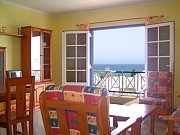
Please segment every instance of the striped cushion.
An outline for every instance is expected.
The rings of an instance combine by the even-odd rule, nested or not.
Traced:
[[[98,87],[85,86],[71,85],[59,86],[61,85],[51,85],[47,87],[46,88],[46,94],[48,99],[62,100],[66,101],[75,102],[87,103],[92,104],[97,104],[97,103],[99,96],[107,96],[108,94],[108,93],[107,89]],[[76,116],[76,112],[75,112],[68,110],[66,112],[68,124],[70,135],[76,135],[80,134],[79,130],[78,123]],[[49,113],[51,129],[53,135],[58,135],[59,133],[59,122],[58,122],[56,110],[50,108]],[[88,113],[87,115],[89,131],[90,135],[93,135],[98,134],[98,129],[96,121],[96,115]]]

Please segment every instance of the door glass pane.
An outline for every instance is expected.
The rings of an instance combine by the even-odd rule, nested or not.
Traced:
[[[75,70],[75,59],[67,59],[66,62],[66,69],[69,70]]]
[[[50,67],[51,69],[50,64],[50,33],[46,32],[44,32],[43,47],[43,54],[44,58],[43,56],[44,60],[44,79],[50,79],[51,77],[51,72]]]
[[[160,58],[159,61],[159,70],[162,71],[169,71],[170,69],[170,59],[168,58]]]
[[[157,41],[158,39],[158,28],[156,27],[154,28],[148,28],[148,42],[151,41]]]
[[[76,35],[74,34],[67,34],[66,37],[66,45],[75,45],[76,43]]]
[[[160,27],[159,28],[159,40],[170,40],[170,26],[162,26]]]
[[[148,71],[158,71],[158,59],[156,58],[148,58]]]
[[[78,46],[77,49],[77,57],[86,57],[86,46]]]
[[[44,51],[44,64],[50,64],[50,48],[46,48],[45,46]]]
[[[86,71],[78,71],[77,74],[77,82],[86,82]]]
[[[75,82],[76,81],[75,76],[75,71],[67,71],[66,74],[66,81],[69,82]]]
[[[40,61],[41,51],[40,49],[41,45],[41,35],[40,31],[33,31],[33,33],[31,41],[31,71],[32,69],[31,73],[32,71],[31,75],[35,76],[35,80],[38,81],[40,81],[41,77],[41,59]]]
[[[77,69],[80,70],[86,70],[86,59],[78,59],[77,62]]]
[[[50,79],[50,65],[48,64],[49,65],[44,65],[44,79]]]
[[[77,36],[77,45],[86,45],[86,33],[78,33]]]
[[[160,42],[159,45],[159,51],[160,49],[159,54],[161,56],[170,56],[170,42]]]
[[[156,43],[149,43],[148,46],[148,56],[158,56],[158,44]]]
[[[3,65],[4,61],[4,56],[3,52],[0,51],[0,93],[4,88],[4,63]]]
[[[50,34],[46,32],[44,32],[44,40],[43,44],[44,42],[44,47],[50,47]]]
[[[75,57],[75,46],[67,46],[66,49],[66,57]]]

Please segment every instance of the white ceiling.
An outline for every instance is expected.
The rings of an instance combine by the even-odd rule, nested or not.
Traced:
[[[112,8],[124,7],[142,4],[150,3],[172,1],[170,0],[0,0],[1,1],[18,6],[25,8],[26,8],[43,13],[55,16],[59,16],[68,14],[72,14],[81,12],[88,11],[103,9]]]

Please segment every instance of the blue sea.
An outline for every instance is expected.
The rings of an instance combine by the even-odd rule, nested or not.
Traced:
[[[117,71],[131,71],[140,72],[145,70],[145,65],[143,64],[94,64],[94,69],[97,70],[103,70],[107,69]]]

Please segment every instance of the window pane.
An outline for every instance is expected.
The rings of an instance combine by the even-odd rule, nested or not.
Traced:
[[[170,42],[160,42],[159,44],[160,50],[159,55],[162,56],[170,56]]]
[[[77,69],[80,70],[86,70],[86,59],[78,59],[77,62]]]
[[[78,71],[77,74],[77,82],[86,82],[86,71]]]
[[[148,56],[158,56],[158,44],[156,43],[149,43],[148,46]]]
[[[76,43],[76,37],[75,39],[76,35],[74,34],[67,34],[66,37],[66,45],[75,45]]]
[[[170,62],[169,64],[170,60],[169,58],[160,58],[159,61],[160,61],[159,64],[160,67],[159,68],[160,71],[169,71],[170,67]]]
[[[157,41],[158,39],[158,28],[156,27],[154,28],[148,28],[148,41]]]
[[[75,71],[67,71],[66,74],[66,81],[69,82],[75,82]]]
[[[86,33],[81,33],[79,34],[78,32],[77,37],[77,45],[86,45]]]
[[[75,70],[75,59],[67,59],[66,62],[66,69],[69,70]]]
[[[161,26],[163,27],[159,27],[159,40],[170,40],[170,26]]]
[[[77,57],[86,57],[86,46],[78,46],[77,49]]]
[[[66,57],[75,57],[75,46],[67,46],[66,51]]]
[[[148,58],[148,71],[158,71],[158,59],[156,58]]]

